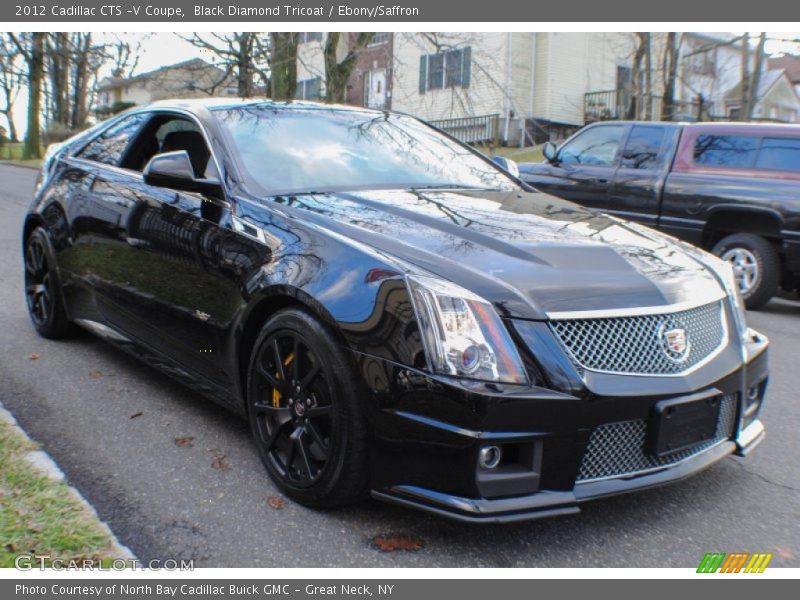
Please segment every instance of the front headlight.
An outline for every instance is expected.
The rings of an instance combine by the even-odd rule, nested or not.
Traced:
[[[490,303],[469,291],[448,281],[432,277],[408,276],[407,281],[419,324],[430,367],[433,372],[488,381],[511,383],[526,383],[527,379],[521,358],[502,321]]]

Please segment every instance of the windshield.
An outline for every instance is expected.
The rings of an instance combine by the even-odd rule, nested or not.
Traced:
[[[517,189],[516,184],[499,170],[464,147],[413,118],[399,115],[319,107],[302,107],[247,106],[214,110],[214,114],[231,141],[250,191],[262,194],[282,194],[376,188],[419,188],[458,187],[509,190]]]

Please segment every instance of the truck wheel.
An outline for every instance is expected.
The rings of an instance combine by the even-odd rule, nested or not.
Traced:
[[[745,304],[748,309],[757,310],[766,304],[778,290],[780,279],[780,259],[774,247],[769,241],[758,235],[746,233],[737,233],[724,238],[714,246],[712,252],[732,265]]]

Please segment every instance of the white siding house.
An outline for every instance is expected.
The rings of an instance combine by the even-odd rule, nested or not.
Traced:
[[[485,33],[399,33],[395,35],[392,108],[434,121],[451,120],[498,114],[500,138],[515,143],[519,142],[527,120],[576,128],[583,124],[584,93],[592,89],[612,89],[616,86],[617,67],[629,63],[632,50],[630,33]],[[460,79],[448,78],[450,56],[458,51],[469,53],[469,63]]]

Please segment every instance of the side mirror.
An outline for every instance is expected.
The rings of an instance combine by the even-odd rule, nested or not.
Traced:
[[[543,154],[546,160],[551,163],[555,163],[557,159],[558,149],[555,143],[551,141],[549,141],[544,144],[543,149]]]
[[[494,156],[493,160],[496,164],[502,168],[507,171],[515,177],[520,178],[520,173],[519,168],[516,162],[510,159],[504,157],[498,156]]]
[[[143,171],[143,177],[145,184],[160,187],[164,187],[182,191],[197,192],[218,197],[222,197],[222,190],[220,181],[215,179],[204,179],[196,178],[188,152],[184,150],[156,154],[148,162]]]

